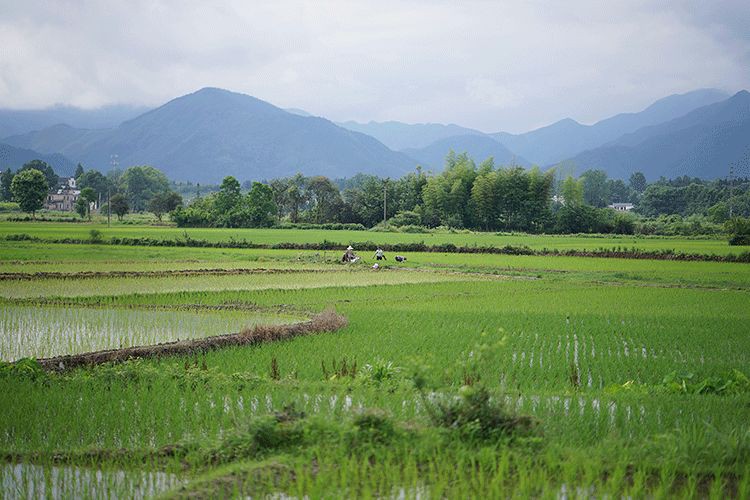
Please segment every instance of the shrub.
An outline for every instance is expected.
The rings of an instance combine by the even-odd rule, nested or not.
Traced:
[[[421,216],[419,213],[412,211],[400,211],[395,215],[388,220],[388,224],[395,227],[410,226],[420,226],[422,221],[421,220]]]
[[[724,226],[727,232],[731,234],[729,241],[729,245],[750,245],[750,218],[736,217],[726,222]]]
[[[381,444],[389,442],[396,434],[396,430],[391,420],[384,411],[377,409],[368,409],[357,414],[353,419],[353,423],[357,431],[357,438],[361,439],[369,443],[377,443]]]
[[[91,229],[89,232],[90,238],[90,242],[93,243],[102,243],[103,241],[102,233],[100,230],[96,229]]]
[[[459,397],[444,396],[431,399],[422,397],[429,416],[434,425],[446,428],[458,430],[463,438],[482,441],[493,440],[510,437],[516,434],[527,434],[536,427],[536,423],[531,417],[523,416],[517,417],[507,413],[499,402],[493,401],[487,388],[477,384],[477,386],[463,386],[460,390]]]

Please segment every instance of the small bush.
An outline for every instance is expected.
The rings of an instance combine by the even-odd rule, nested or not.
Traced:
[[[536,427],[536,423],[531,417],[523,416],[518,417],[507,414],[500,403],[492,400],[488,389],[482,386],[462,386],[459,397],[448,397],[436,398],[431,401],[427,398],[423,398],[430,417],[434,425],[459,431],[462,437],[472,440],[486,441],[510,437],[519,434],[528,434]]]
[[[384,411],[377,409],[369,409],[361,412],[354,417],[353,423],[357,431],[357,437],[369,443],[387,443],[394,437],[396,431],[392,421]]]
[[[103,238],[102,233],[100,230],[96,229],[91,229],[89,232],[90,238],[90,242],[95,244],[103,242]]]

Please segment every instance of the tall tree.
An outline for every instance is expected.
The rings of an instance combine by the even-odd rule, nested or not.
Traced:
[[[89,187],[86,187],[81,190],[78,200],[85,200],[86,214],[88,215],[88,219],[91,220],[91,205],[97,201],[97,195],[93,188]]]
[[[128,212],[129,211],[129,207],[127,199],[124,195],[120,194],[116,194],[111,197],[110,204],[110,210],[119,218],[117,219],[121,221]]]
[[[640,195],[644,192],[647,186],[647,182],[645,177],[643,173],[639,172],[634,172],[629,178],[629,187],[633,190]]]
[[[145,210],[148,202],[155,194],[165,191],[169,189],[169,182],[165,175],[160,171],[150,166],[134,166],[127,169],[122,176],[121,182],[130,206],[133,211],[141,211]]]
[[[340,218],[340,213],[343,207],[343,202],[338,187],[334,184],[327,177],[321,176],[315,176],[308,180],[306,188],[306,194],[312,205],[310,212],[311,221],[316,223],[333,222],[339,222]]]
[[[20,172],[14,176],[11,186],[11,190],[15,201],[18,202],[22,211],[30,213],[35,219],[35,212],[43,207],[49,189],[46,177],[41,171],[34,169],[27,169]]]
[[[568,176],[563,182],[560,191],[564,205],[570,207],[582,205],[584,201],[583,194],[583,187],[581,181],[575,179],[571,176]]]
[[[13,171],[9,168],[0,174],[0,201],[11,201],[13,196],[11,188],[12,183],[14,175]]]
[[[497,181],[497,172],[490,171],[479,175],[476,179],[472,188],[471,197],[472,207],[474,211],[474,219],[482,229],[487,230],[496,229],[498,216],[497,209],[497,198],[498,190],[496,189]]]
[[[100,172],[96,170],[91,169],[76,177],[79,189],[89,188],[93,189],[97,198],[99,199],[105,197],[110,183],[109,179]]]
[[[250,219],[250,225],[253,227],[268,227],[273,226],[278,207],[275,202],[272,189],[267,185],[258,182],[254,182],[247,196],[247,202],[249,207]]]
[[[157,218],[160,222],[162,220],[163,214],[170,212],[174,210],[183,203],[182,197],[177,193],[173,191],[164,191],[166,192],[158,193],[152,197],[148,204],[148,208]]]
[[[19,171],[34,169],[39,171],[43,173],[47,182],[48,188],[54,188],[58,185],[59,179],[57,175],[51,166],[45,162],[37,159],[35,159],[23,165]]]
[[[84,169],[81,163],[78,163],[75,170],[73,177],[77,180],[84,174]]]
[[[239,206],[241,199],[241,187],[239,181],[232,176],[226,176],[223,180],[215,199],[215,208],[220,214],[222,213],[227,214]]]
[[[580,176],[583,184],[583,193],[585,202],[590,205],[599,208],[606,207],[609,202],[610,195],[608,191],[607,176],[606,172],[599,170],[587,170]]]

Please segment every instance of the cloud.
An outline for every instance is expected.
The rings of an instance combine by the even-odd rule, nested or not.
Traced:
[[[612,1],[547,2],[349,1],[278,0],[274,2],[145,0],[121,1],[70,0],[21,2],[0,0],[0,107],[33,108],[62,103],[91,108],[112,103],[155,105],[205,86],[217,86],[254,95],[283,107],[296,107],[337,120],[400,120],[414,122],[455,122],[489,131],[529,129],[568,116],[589,123],[617,112],[641,109],[660,96],[702,87],[717,87],[731,91],[750,86],[750,42],[747,29],[750,11],[741,1],[695,2]]]

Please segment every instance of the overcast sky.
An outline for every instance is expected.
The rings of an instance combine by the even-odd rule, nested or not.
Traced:
[[[486,131],[525,131],[569,116],[586,124],[622,111],[638,111],[662,96],[712,86],[731,92],[750,87],[750,5],[747,0],[655,1],[424,1],[350,0],[319,2],[273,0],[269,1],[66,1],[0,0],[0,108],[40,108],[58,103],[88,108],[118,103],[154,106],[203,87],[214,86],[250,94],[282,107],[296,107],[335,120],[456,123]]]

